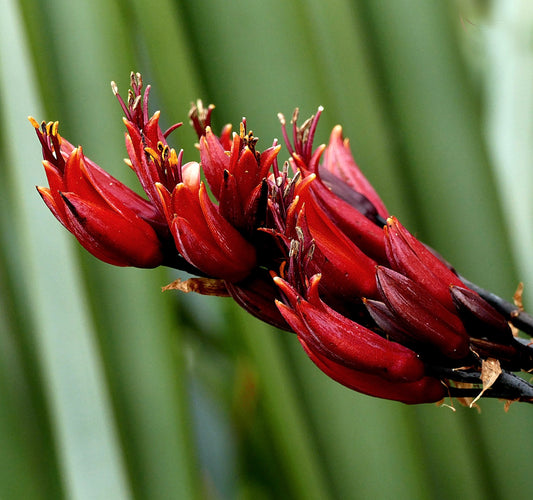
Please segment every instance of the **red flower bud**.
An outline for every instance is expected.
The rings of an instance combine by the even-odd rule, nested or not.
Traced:
[[[162,227],[153,206],[85,157],[81,148],[75,148],[57,133],[57,122],[41,128],[32,120],[43,148],[43,155],[46,159],[43,163],[50,188],[41,187],[37,188],[47,206],[61,223],[68,229],[89,252],[104,262],[120,266],[155,267],[163,263],[162,242],[157,233]]]
[[[413,381],[422,378],[424,374],[424,366],[413,351],[395,342],[387,340],[376,333],[344,317],[326,305],[318,296],[318,285],[320,276],[316,275],[312,279],[307,293],[308,301],[298,295],[287,282],[278,277],[273,279],[289,300],[290,307],[278,301],[277,306],[287,322],[303,341],[316,352],[337,363],[363,372],[377,374],[388,380],[399,381]]]
[[[414,382],[393,382],[383,378],[378,375],[362,372],[337,363],[315,352],[306,343],[300,336],[300,342],[310,358],[320,370],[334,380],[351,389],[371,396],[412,404],[431,403],[439,401],[446,396],[446,388],[438,379],[426,376]]]
[[[236,282],[241,280],[248,276],[256,264],[256,252],[254,247],[223,217],[219,213],[216,207],[207,195],[204,184],[199,181],[199,165],[195,163],[189,163],[183,167],[183,182],[177,185],[170,195],[162,185],[157,185],[176,247],[183,257],[191,264],[210,276]]]
[[[310,266],[310,273],[321,273],[323,277],[322,287],[330,295],[343,296],[347,298],[362,297],[377,297],[377,290],[375,276],[375,270],[376,262],[363,253],[333,222],[329,220],[325,212],[310,199],[304,206],[298,219],[298,225],[305,226],[313,239],[316,247]]]
[[[458,313],[469,334],[474,337],[479,338],[486,338],[495,342],[508,343],[514,338],[508,323],[505,318],[475,292],[463,286],[452,286],[450,290],[453,301],[457,308]]]
[[[464,286],[460,279],[438,258],[423,244],[407,231],[395,217],[390,217],[385,228],[385,239],[387,255],[392,269],[410,278],[425,289],[425,293],[433,295],[435,299],[451,311],[455,312],[455,307],[449,289],[451,285]]]
[[[420,285],[409,278],[389,269],[378,266],[376,275],[379,290],[385,302],[405,329],[414,340],[435,348],[445,356],[454,359],[461,359],[467,356],[469,352],[469,338],[459,318],[442,305]]]
[[[352,155],[349,145],[349,139],[343,139],[342,126],[338,125],[332,130],[329,143],[324,153],[323,167],[336,176],[355,191],[360,193],[366,197],[372,204],[383,218],[387,218],[388,212],[385,206],[373,187],[363,174],[357,165]]]

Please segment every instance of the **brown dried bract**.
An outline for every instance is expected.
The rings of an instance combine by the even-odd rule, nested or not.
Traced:
[[[523,295],[524,285],[521,281],[518,285],[516,290],[513,296],[513,299],[514,303],[520,311],[524,311],[523,300]]]
[[[223,297],[229,297],[229,294],[226,288],[224,280],[205,278],[189,278],[191,279],[184,280],[178,279],[167,285],[161,288],[163,292],[170,290],[178,290],[187,293],[194,292],[203,295],[207,295]]]
[[[483,387],[481,391],[478,395],[472,402],[470,406],[472,406],[476,401],[480,399],[484,392],[488,389],[495,383],[502,371],[499,360],[493,358],[489,358],[486,360],[482,360],[481,380],[482,380]]]

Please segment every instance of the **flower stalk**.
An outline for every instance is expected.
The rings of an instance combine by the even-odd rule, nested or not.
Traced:
[[[438,402],[447,397],[467,398],[494,397],[533,403],[533,386],[517,374],[533,370],[533,349],[528,340],[517,333],[533,336],[533,316],[460,277],[438,254],[414,237],[388,210],[355,162],[340,126],[333,128],[328,144],[314,147],[313,142],[322,108],[300,127],[296,111],[289,132],[285,118],[279,115],[289,158],[279,167],[280,145],[275,141],[263,151],[244,119],[236,133],[227,125],[218,136],[210,125],[214,106],[204,108],[200,102],[192,107],[189,118],[199,140],[200,162],[183,162],[184,153],[171,147],[166,140],[181,123],[161,131],[159,111],[149,116],[149,85],[145,89],[140,74],[132,74],[127,100],[122,98],[114,82],[112,88],[124,113],[127,165],[135,172],[147,197],[142,197],[100,168],[59,134],[57,122],[40,124],[31,119],[41,145],[48,186],[36,188],[52,213],[94,257],[113,265],[152,268],[162,265],[184,270],[198,277],[189,283],[180,282],[170,288],[231,297],[251,314],[276,327],[295,333],[305,352],[319,369],[345,386],[368,395],[412,404]]]

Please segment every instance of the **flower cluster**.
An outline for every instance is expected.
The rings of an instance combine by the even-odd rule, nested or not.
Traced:
[[[48,186],[37,188],[48,208],[88,251],[101,260],[114,265],[153,268],[161,265],[183,270],[199,277],[189,281],[189,289],[229,296],[254,316],[279,328],[294,332],[310,359],[327,375],[348,387],[368,395],[409,403],[437,402],[447,396],[470,397],[480,394],[514,400],[533,401],[533,387],[511,372],[533,369],[533,353],[527,342],[514,335],[514,323],[527,332],[532,323],[525,313],[462,279],[439,255],[416,238],[392,215],[357,166],[339,125],[333,129],[328,144],[313,148],[313,140],[322,110],[299,126],[296,111],[289,130],[284,117],[279,115],[289,158],[281,167],[278,161],[281,146],[276,143],[263,151],[257,149],[258,140],[242,121],[238,134],[227,125],[218,136],[211,128],[212,107],[193,106],[189,118],[199,138],[200,162],[183,162],[183,154],[168,146],[167,137],[180,123],[163,132],[159,124],[160,113],[148,114],[149,85],[145,90],[139,74],[133,75],[126,102],[111,84],[125,114],[127,163],[135,172],[147,196],[143,198],[99,167],[59,134],[57,122],[39,124],[31,119],[41,143]]]

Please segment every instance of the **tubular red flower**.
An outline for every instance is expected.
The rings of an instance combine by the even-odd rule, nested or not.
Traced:
[[[287,322],[303,341],[316,352],[337,363],[363,372],[377,374],[388,380],[405,382],[418,380],[424,376],[424,365],[413,351],[395,342],[390,341],[359,324],[341,315],[328,306],[318,296],[318,285],[320,276],[316,275],[311,279],[306,300],[297,294],[287,282],[278,277],[273,280],[283,292],[290,302],[290,307],[278,301],[277,306]]]
[[[309,357],[318,368],[332,379],[355,391],[375,397],[411,404],[432,403],[442,400],[446,395],[446,388],[438,379],[428,376],[414,382],[394,382],[386,380],[378,375],[362,372],[337,363],[313,351],[302,338],[298,339]]]
[[[427,294],[434,296],[437,301],[452,311],[456,311],[450,292],[450,286],[465,286],[455,273],[450,270],[447,265],[438,258],[423,244],[407,231],[395,217],[390,217],[385,228],[385,238],[387,255],[392,269],[410,278],[424,288]]]
[[[231,282],[237,282],[248,276],[256,264],[256,252],[254,247],[223,217],[219,213],[216,207],[207,195],[204,184],[199,181],[199,164],[191,163],[184,166],[184,181],[176,186],[170,195],[162,185],[157,185],[171,231],[174,237],[176,247],[188,262],[210,276],[227,280]]]
[[[200,153],[202,168],[207,182],[215,198],[220,202],[219,209],[221,215],[225,218],[235,227],[248,230],[256,227],[258,202],[261,192],[261,186],[266,178],[273,162],[280,150],[280,146],[274,146],[260,153],[254,148],[257,140],[250,131],[247,135],[243,122],[240,136],[234,133],[230,151],[225,150],[222,143],[208,125],[205,130],[205,135],[200,138]]]
[[[363,174],[357,165],[352,155],[349,145],[348,138],[343,140],[342,127],[338,124],[331,133],[329,143],[324,153],[324,158],[322,167],[336,176],[355,191],[362,194],[369,200],[376,210],[383,218],[387,218],[388,212],[382,201],[370,183]]]
[[[342,295],[346,297],[378,297],[375,276],[375,270],[376,262],[363,253],[349,238],[330,221],[324,211],[310,200],[303,208],[298,218],[299,227],[305,226],[313,239],[316,247],[311,264],[310,272],[324,275],[323,288],[330,291],[332,295]]]
[[[45,159],[43,163],[50,188],[41,187],[37,188],[47,206],[61,223],[74,234],[80,243],[93,255],[103,261],[118,266],[155,267],[163,263],[162,243],[156,232],[158,225],[153,207],[131,190],[91,162],[86,160],[81,148],[74,148],[57,133],[57,123],[39,128],[35,121],[32,121],[43,146]]]
[[[463,359],[469,354],[469,338],[459,317],[449,311],[431,296],[426,291],[422,286],[405,276],[384,267],[378,267],[376,275],[378,286],[384,300],[401,324],[414,340],[435,348],[445,356],[452,359]]]

